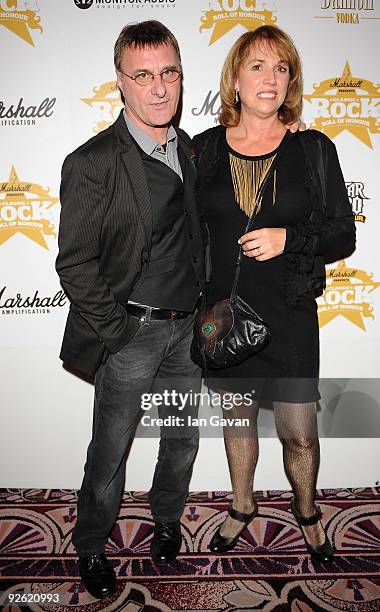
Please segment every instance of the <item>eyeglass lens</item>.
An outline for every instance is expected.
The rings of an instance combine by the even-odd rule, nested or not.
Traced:
[[[147,85],[151,83],[154,79],[154,75],[149,72],[145,72],[135,76],[134,79],[138,84],[143,85]],[[167,70],[160,73],[163,81],[170,83],[176,81],[179,77],[180,73],[176,70]]]

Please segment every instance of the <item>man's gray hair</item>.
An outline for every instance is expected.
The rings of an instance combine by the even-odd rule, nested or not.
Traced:
[[[177,40],[170,30],[160,22],[155,20],[149,20],[138,23],[126,25],[122,30],[114,46],[114,63],[116,70],[121,70],[121,64],[123,52],[125,48],[143,48],[147,46],[157,47],[161,45],[171,44],[175,50],[180,63],[181,62],[179,45]]]

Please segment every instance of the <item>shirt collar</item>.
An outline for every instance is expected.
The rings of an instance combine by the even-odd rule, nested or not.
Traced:
[[[123,113],[126,123],[127,127],[131,135],[140,147],[146,154],[151,155],[155,150],[159,146],[157,142],[154,140],[132,120],[130,118],[124,109]],[[176,149],[178,145],[178,137],[174,128],[171,124],[168,129],[167,136],[167,143],[174,143]]]

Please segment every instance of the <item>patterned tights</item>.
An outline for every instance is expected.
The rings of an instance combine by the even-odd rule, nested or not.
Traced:
[[[315,402],[300,404],[280,402],[273,402],[274,414],[277,433],[282,444],[284,469],[294,494],[296,508],[302,516],[312,516],[315,510],[314,500],[320,459],[320,455]],[[251,406],[234,406],[232,410],[228,410],[228,418],[248,418],[250,422],[249,428],[244,428],[244,434],[238,433],[234,426],[225,426],[224,431],[224,438],[233,492],[233,508],[244,513],[252,512],[256,505],[253,492],[253,481],[259,453],[259,444],[257,430],[258,402]],[[320,523],[303,529],[308,541],[315,546],[324,542],[324,533]],[[221,536],[232,537],[242,528],[242,524],[228,516],[221,527]]]

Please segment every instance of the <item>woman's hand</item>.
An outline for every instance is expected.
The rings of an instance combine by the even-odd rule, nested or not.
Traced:
[[[284,250],[286,239],[286,228],[263,228],[261,229],[252,231],[245,234],[238,241],[243,250],[243,254],[249,257],[253,257],[258,261],[266,261],[281,254]]]
[[[290,124],[286,124],[286,126],[285,127],[290,130],[290,132],[294,133],[298,131],[305,131],[306,129],[306,124],[300,119]]]

